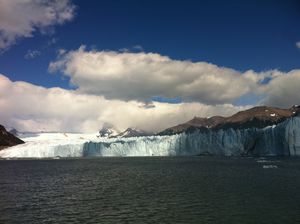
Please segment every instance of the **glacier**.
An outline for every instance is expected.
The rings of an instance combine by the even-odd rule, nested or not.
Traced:
[[[102,139],[97,137],[97,133],[88,134],[74,133],[21,133],[17,136],[22,139],[26,143],[7,148],[0,151],[0,158],[38,158],[61,157],[81,157],[84,143],[88,141],[98,141]]]
[[[0,151],[0,157],[5,158],[19,158],[70,157],[116,156],[172,156],[211,155],[234,156],[248,155],[253,156],[300,156],[300,117],[292,117],[276,125],[260,128],[234,129],[230,128],[217,130],[209,129],[197,129],[193,131],[172,135],[123,138],[102,139],[96,138],[74,138],[58,140],[29,141],[24,144],[8,148]]]

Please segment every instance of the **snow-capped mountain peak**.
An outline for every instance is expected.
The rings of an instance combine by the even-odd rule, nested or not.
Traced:
[[[104,124],[100,131],[99,132],[99,137],[105,138],[109,138],[113,136],[117,135],[121,132],[119,131],[111,125],[109,124]]]
[[[126,130],[113,137],[118,137],[122,138],[135,137],[146,136],[153,135],[153,133],[151,133],[135,128],[127,128]]]

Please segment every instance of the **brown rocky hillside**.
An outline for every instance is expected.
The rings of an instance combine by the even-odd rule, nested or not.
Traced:
[[[22,140],[16,137],[12,134],[7,131],[6,130],[1,124],[0,126],[0,150],[7,147],[13,146],[15,145],[25,143]]]
[[[288,109],[283,109],[271,107],[263,106],[256,107],[243,111],[241,111],[229,117],[215,116],[208,118],[195,117],[191,120],[187,122],[167,129],[159,133],[160,135],[169,134],[174,134],[183,132],[191,129],[200,128],[204,128],[218,130],[216,129],[237,128],[247,128],[254,127],[261,128],[270,125],[278,124],[286,119],[300,114],[300,106],[296,105]]]

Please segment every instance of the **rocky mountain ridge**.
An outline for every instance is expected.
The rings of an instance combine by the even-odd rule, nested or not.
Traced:
[[[110,137],[113,138],[122,138],[137,137],[148,136],[153,135],[153,133],[147,132],[146,131],[135,128],[127,128],[126,130],[122,132],[117,135],[113,136]]]
[[[159,135],[169,135],[192,131],[196,129],[207,129],[216,130],[232,128],[234,129],[255,128],[262,128],[268,126],[275,125],[284,121],[289,118],[296,116],[300,114],[300,106],[296,105],[288,109],[282,109],[273,107],[261,106],[256,107],[243,111],[241,111],[229,117],[215,116],[206,118],[196,117],[189,121],[188,122],[171,127],[159,133]]]
[[[0,125],[0,150],[5,148],[8,147],[24,143],[25,142],[16,137],[5,129],[4,126]]]

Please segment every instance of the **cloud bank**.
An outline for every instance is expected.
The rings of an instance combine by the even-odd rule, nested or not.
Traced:
[[[12,45],[15,44],[18,39],[26,37],[32,37],[34,32],[37,30],[44,32],[51,26],[64,23],[73,19],[75,11],[75,6],[68,0],[53,0],[47,1],[25,0],[0,0],[0,50],[6,49]]]
[[[198,103],[188,103],[172,104],[153,102],[153,107],[145,107],[144,104],[137,101],[131,101],[127,102],[119,100],[108,100],[101,96],[84,94],[77,91],[58,88],[46,88],[38,86],[25,82],[13,82],[3,75],[0,75],[0,109],[1,107],[0,119],[1,123],[7,126],[17,128],[18,130],[35,131],[67,131],[90,132],[97,131],[106,122],[110,123],[121,130],[131,127],[135,127],[150,131],[159,131],[171,126],[184,122],[195,116],[230,115],[247,107],[240,107],[229,104],[217,105],[209,105]]]

